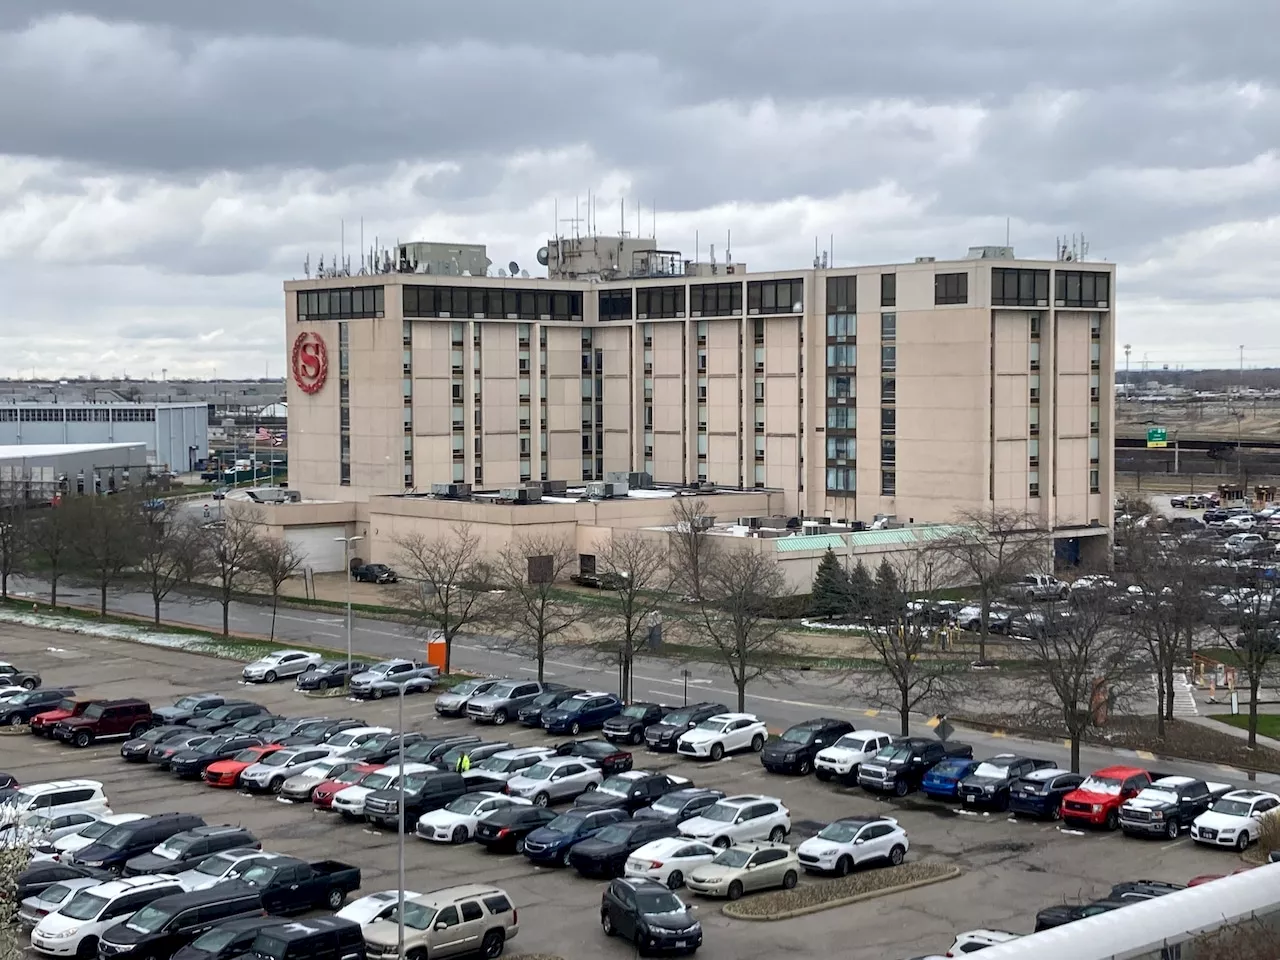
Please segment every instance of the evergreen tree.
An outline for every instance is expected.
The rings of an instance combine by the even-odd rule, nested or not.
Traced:
[[[850,613],[851,599],[849,587],[849,579],[832,549],[828,547],[818,566],[813,583],[811,595],[810,612],[812,616],[824,618],[846,616]]]
[[[848,574],[850,602],[850,614],[857,619],[867,619],[872,615],[875,604],[875,582],[864,564],[860,560]]]
[[[898,615],[905,601],[896,571],[886,558],[882,559],[876,573],[873,592],[874,598],[874,614],[877,622],[886,622]]]

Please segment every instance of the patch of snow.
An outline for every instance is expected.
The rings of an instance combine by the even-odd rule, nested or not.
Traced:
[[[0,622],[90,636],[129,641],[159,647],[205,653],[217,653],[215,638],[188,634],[167,633],[129,624],[115,623],[98,623],[62,615],[20,611],[0,608]],[[50,652],[60,648],[49,647]]]

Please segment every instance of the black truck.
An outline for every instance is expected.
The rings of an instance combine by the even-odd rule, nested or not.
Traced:
[[[404,791],[406,832],[412,832],[419,817],[428,812],[442,808],[469,791],[468,783],[460,773],[440,770],[409,774],[405,777]],[[368,822],[390,829],[395,829],[399,821],[399,788],[372,791],[365,799],[365,817]]]
[[[261,890],[263,907],[270,913],[280,915],[292,914],[323,908],[335,911],[341,907],[349,894],[359,889],[361,881],[360,868],[334,860],[323,860],[310,863],[293,857],[275,856],[256,863],[241,875],[240,879]]]
[[[1202,780],[1181,776],[1167,776],[1155,780],[1121,805],[1119,812],[1120,827],[1126,835],[1164,836],[1175,840],[1184,828],[1188,829],[1195,818],[1206,811],[1213,802],[1234,788],[1227,784],[1206,782]]]
[[[1053,766],[1052,762],[1010,754],[1001,754],[982,762],[958,783],[957,794],[963,805],[1004,810],[1008,808],[1012,784],[1035,770]]]
[[[864,789],[904,796],[911,791],[920,789],[921,783],[927,771],[946,757],[972,758],[973,752],[971,745],[917,737],[897,740],[881,750],[874,758],[859,765],[858,782]]]

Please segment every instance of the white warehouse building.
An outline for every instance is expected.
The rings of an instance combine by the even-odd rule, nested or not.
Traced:
[[[206,458],[209,451],[208,428],[208,403],[136,403],[120,402],[98,403],[80,402],[74,403],[20,402],[0,405],[0,446],[88,444],[145,443],[147,464],[181,473],[193,470],[197,461]]]

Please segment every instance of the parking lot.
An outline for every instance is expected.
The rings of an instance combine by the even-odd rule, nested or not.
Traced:
[[[796,844],[836,817],[868,813],[896,815],[911,837],[910,859],[936,859],[965,868],[959,880],[779,923],[738,922],[721,915],[718,901],[698,901],[706,938],[700,957],[775,958],[785,953],[881,960],[944,952],[956,931],[983,926],[1030,932],[1036,910],[1062,899],[1097,898],[1119,880],[1149,878],[1183,882],[1198,874],[1230,872],[1239,863],[1231,853],[1197,848],[1186,836],[1173,843],[1059,829],[1058,824],[1014,821],[1007,814],[975,815],[913,795],[903,800],[883,800],[853,788],[766,773],[753,753],[702,764],[636,747],[635,768],[672,772],[729,793],[761,793],[779,797],[790,808]],[[179,781],[153,767],[123,764],[114,741],[80,750],[27,736],[0,737],[0,767],[25,783],[82,776],[102,781],[114,812],[190,811],[212,823],[239,823],[255,831],[266,849],[312,859],[335,858],[357,864],[363,871],[362,894],[395,887],[397,866],[395,834],[363,828],[303,805],[208,788],[197,782]],[[261,702],[280,714],[352,716],[395,727],[397,704],[393,699],[359,704],[342,699],[310,699],[294,691],[290,682],[243,688],[238,664],[181,652],[85,636],[10,627],[0,657],[41,673],[46,686],[73,686],[80,695],[143,697],[157,706],[196,690],[233,693]],[[473,844],[456,847],[430,845],[411,836],[406,839],[406,887],[421,892],[460,882],[485,881],[505,887],[519,909],[520,932],[509,951],[553,953],[569,958],[632,956],[630,945],[603,937],[597,920],[602,885],[565,870],[533,868],[522,856],[491,855]],[[429,693],[405,700],[405,726],[414,730],[460,732],[472,721],[437,719]],[[555,742],[540,731],[509,725],[484,731],[487,738],[527,745]],[[1034,747],[1009,740],[1005,749],[1034,753]]]

